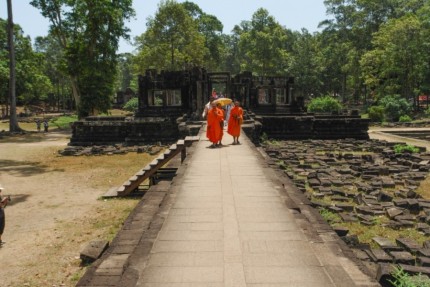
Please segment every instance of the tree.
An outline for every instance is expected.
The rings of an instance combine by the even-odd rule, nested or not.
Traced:
[[[296,35],[291,54],[291,64],[290,71],[291,75],[295,77],[295,90],[302,94],[303,96],[308,97],[312,95],[317,96],[322,94],[322,80],[321,74],[323,70],[322,63],[322,56],[319,45],[318,38],[311,35],[306,29],[302,29],[301,33],[296,33]]]
[[[17,80],[15,84],[15,93],[16,103],[23,105],[34,103],[40,100],[45,100],[48,94],[52,92],[52,86],[48,77],[46,76],[43,68],[44,64],[44,56],[39,53],[35,53],[32,47],[30,38],[28,36],[24,36],[24,33],[19,25],[14,24],[13,38],[15,64],[15,75]],[[8,66],[10,61],[0,61],[0,102],[9,103],[8,96],[10,79]],[[7,24],[5,20],[0,19],[0,27],[6,29],[0,29],[0,46],[8,47],[6,33],[1,33],[6,31]],[[6,50],[0,50],[0,55],[7,59]]]
[[[428,71],[430,58],[427,48],[429,42],[425,39],[421,23],[417,17],[413,15],[407,15],[400,18],[390,20],[374,35],[373,44],[375,48],[371,51],[365,54],[361,62],[363,69],[363,77],[368,85],[372,87],[381,98],[387,94],[398,94],[410,101],[414,101],[419,92],[427,71]]]
[[[267,10],[260,8],[253,14],[249,31],[242,32],[240,36],[239,46],[242,56],[244,56],[241,66],[241,70],[247,70],[252,71],[261,76],[274,75],[284,75],[288,68],[288,60],[289,54],[285,48],[285,44],[288,40],[286,30],[271,16],[269,14]]]
[[[50,33],[55,35],[64,52],[67,65],[67,70],[72,86],[73,95],[81,117],[99,112],[106,112],[110,105],[115,80],[117,59],[116,54],[121,37],[128,38],[128,30],[125,26],[124,22],[134,16],[134,11],[132,7],[132,0],[99,1],[91,0],[84,1],[68,0],[34,0],[30,3],[41,11],[42,15],[48,18],[51,22]]]
[[[204,13],[197,5],[191,2],[186,1],[182,4],[187,11],[197,24],[198,30],[205,38],[205,46],[207,49],[207,55],[205,55],[205,66],[210,70],[216,70],[220,68],[223,48],[224,48],[224,42],[222,41],[222,37],[223,25],[216,16]]]
[[[35,40],[35,51],[41,59],[41,66],[45,75],[49,78],[53,86],[50,95],[54,98],[50,100],[50,105],[56,105],[57,108],[70,109],[73,101],[69,78],[67,73],[67,69],[63,50],[56,39],[51,33],[45,37],[37,37]]]
[[[8,19],[8,23],[7,27],[9,55],[9,67],[10,77],[9,84],[10,106],[10,123],[9,128],[10,132],[15,132],[22,131],[18,124],[16,108],[16,92],[15,63],[15,54],[13,33],[14,31],[13,19],[12,6],[12,0],[7,0]]]
[[[205,37],[199,33],[197,24],[190,15],[183,5],[173,0],[166,0],[159,3],[158,10],[153,18],[149,18],[146,32],[136,38],[139,51],[136,58],[136,71],[143,74],[147,68],[151,68],[176,70],[181,69],[186,65],[203,65],[205,61],[204,57],[208,54],[207,48],[205,46]]]

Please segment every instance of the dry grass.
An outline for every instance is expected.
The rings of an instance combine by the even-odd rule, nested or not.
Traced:
[[[90,212],[79,214],[72,218],[57,220],[53,229],[37,231],[33,245],[34,249],[22,252],[28,252],[30,258],[22,262],[22,271],[19,275],[12,279],[13,283],[7,286],[17,287],[26,286],[74,286],[87,268],[80,265],[79,253],[86,244],[93,240],[112,240],[122,225],[126,218],[137,204],[139,199],[104,199],[84,203],[91,204]],[[37,172],[45,174],[48,180],[66,178],[65,182],[77,182],[77,186],[83,189],[107,191],[114,186],[118,186],[156,157],[141,153],[130,153],[123,155],[86,156],[73,156],[67,157],[58,155],[59,146],[55,144],[50,144],[46,138],[37,134],[29,134],[31,135],[7,137],[0,142],[23,142],[28,143],[32,146],[38,142],[43,141],[37,149],[27,148],[21,150],[20,156],[24,161],[15,161],[20,164],[27,164],[37,168]],[[39,205],[40,209],[52,209],[54,219],[56,212],[61,212],[61,207],[55,206],[48,200]],[[80,195],[85,201],[85,193]]]
[[[35,249],[42,249],[44,253],[38,253],[34,254],[34,260],[24,269],[22,274],[18,280],[14,282],[12,286],[16,287],[25,286],[33,287],[44,286],[75,286],[77,282],[83,275],[87,267],[81,265],[81,261],[79,257],[79,251],[89,242],[93,240],[112,240],[126,218],[139,201],[136,199],[115,199],[113,200],[100,200],[95,204],[93,212],[84,216],[78,220],[57,222],[57,226],[50,234],[50,239],[46,238],[46,235],[40,235],[35,243]],[[49,239],[49,246],[45,249],[45,243]]]

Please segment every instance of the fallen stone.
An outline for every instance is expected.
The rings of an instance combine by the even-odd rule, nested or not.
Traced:
[[[351,214],[346,214],[340,213],[339,215],[341,218],[343,222],[357,222],[358,220],[358,219],[355,215]]]
[[[382,286],[392,286],[392,282],[396,281],[395,280],[393,273],[396,269],[395,265],[387,263],[379,263],[378,266],[377,270],[376,279],[381,285]]]
[[[421,266],[430,267],[430,258],[426,257],[422,257],[418,256],[416,259],[418,265]]]
[[[100,258],[103,253],[109,246],[109,241],[100,240],[98,241],[92,241],[87,245],[83,249],[80,254],[80,259],[87,264],[93,262],[99,258]]]
[[[415,257],[410,253],[405,251],[390,251],[390,255],[393,257],[394,261],[394,263],[400,263],[410,265],[414,265],[415,261]]]
[[[420,244],[414,240],[410,238],[397,238],[396,241],[397,245],[401,246],[406,250],[411,253],[415,254],[422,248]]]
[[[386,210],[387,215],[390,219],[394,219],[395,217],[400,215],[403,214],[403,210],[398,208],[392,207],[394,208],[390,208]]]
[[[385,250],[392,251],[400,251],[401,249],[400,247],[395,244],[395,243],[388,239],[383,237],[373,237],[372,240],[379,246],[383,249]]]
[[[379,249],[372,249],[368,250],[365,250],[365,251],[369,256],[369,257],[372,261],[376,263],[385,262],[392,262],[393,260],[393,258],[387,253],[383,250]]]
[[[333,227],[333,229],[339,237],[342,237],[347,235],[349,231],[349,229],[345,227],[338,226],[334,226],[336,227]]]

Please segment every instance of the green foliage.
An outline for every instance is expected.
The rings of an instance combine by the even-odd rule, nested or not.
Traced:
[[[400,154],[405,152],[414,153],[419,153],[420,149],[412,145],[402,144],[398,144],[394,146],[394,149],[395,153]]]
[[[389,280],[391,284],[396,287],[430,287],[430,280],[427,276],[423,276],[420,274],[417,276],[412,276],[407,273],[400,267],[398,267],[391,273],[394,278],[394,281]]]
[[[143,74],[147,68],[151,67],[160,70],[164,69],[171,70],[180,70],[186,65],[203,65],[205,61],[205,56],[209,54],[208,47],[205,46],[206,37],[198,31],[198,24],[191,16],[189,11],[185,9],[185,6],[173,0],[165,0],[160,2],[158,10],[153,18],[149,18],[146,32],[136,38],[139,52],[136,57],[135,68],[136,72]]]
[[[402,115],[401,117],[400,115],[399,122],[411,122],[412,120],[412,118],[410,116],[406,115]]]
[[[132,98],[123,106],[123,109],[127,111],[134,112],[138,109],[138,98],[136,97]]]
[[[70,129],[70,124],[78,120],[77,116],[75,115],[71,115],[73,116],[62,116],[51,120],[50,123],[55,126],[59,129],[63,130],[66,129]]]
[[[260,137],[260,141],[263,143],[266,143],[268,140],[269,139],[267,134],[263,132]]]
[[[390,95],[386,96],[380,100],[380,105],[384,107],[385,115],[393,121],[398,121],[401,115],[407,115],[412,109],[412,107],[410,103],[404,98],[403,98],[399,95]]]
[[[330,210],[324,208],[320,208],[319,211],[324,220],[329,223],[334,223],[339,222],[341,221],[339,215],[338,215],[335,213],[330,211]]]
[[[370,119],[374,122],[383,122],[384,118],[384,107],[380,106],[372,106],[371,108],[370,106],[368,113],[369,119]]]
[[[134,16],[134,11],[132,7],[132,0],[102,1],[77,1],[55,0],[33,0],[29,3],[40,10],[41,14],[51,21],[50,32],[57,37],[57,41],[64,52],[64,59],[66,63],[66,70],[70,78],[78,111],[80,117],[107,111],[110,106],[111,98],[113,96],[117,65],[117,59],[116,52],[118,48],[120,38],[129,38],[128,31],[124,22]]]
[[[249,29],[243,29],[240,34],[240,38],[238,44],[240,50],[241,60],[241,70],[252,71],[258,75],[264,76],[273,75],[284,75],[286,66],[287,66],[289,57],[285,44],[288,40],[287,34],[284,28],[277,22],[273,16],[270,16],[267,10],[260,8],[252,15],[252,19],[249,23]]]
[[[33,51],[30,39],[24,36],[22,29],[18,25],[14,25],[15,66],[16,82],[16,95],[18,104],[26,104],[33,103],[46,99],[48,95],[53,89],[51,81],[44,72],[43,65],[40,64],[44,62],[43,56]],[[4,49],[0,49],[0,58],[2,59],[0,62],[0,104],[6,103],[9,89],[9,62],[7,48]],[[7,47],[7,39],[6,30],[7,22],[1,19],[0,20],[0,47]]]
[[[342,108],[342,106],[339,102],[339,101],[330,96],[321,96],[323,97],[319,97],[312,99],[308,106],[308,112],[319,113],[326,113],[339,112]]]

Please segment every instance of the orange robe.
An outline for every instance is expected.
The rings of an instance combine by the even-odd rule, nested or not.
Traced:
[[[207,130],[206,135],[209,140],[213,143],[215,144],[219,142],[221,138],[221,133],[222,131],[220,123],[223,119],[223,114],[221,110],[218,108],[214,107],[208,111],[207,120]]]
[[[243,110],[241,107],[235,106],[231,109],[230,113],[230,117],[228,123],[228,128],[227,132],[234,137],[236,137],[240,136],[241,129],[241,125],[243,121]]]
[[[220,141],[222,140],[224,133],[223,134],[224,125],[225,113],[224,109],[220,108],[218,109],[221,111],[222,115],[222,120],[220,122]]]

